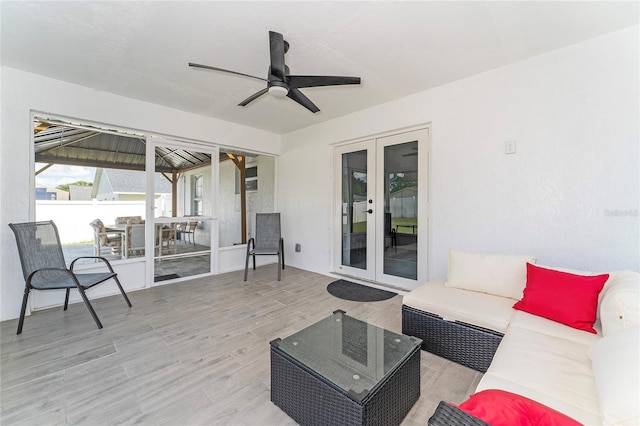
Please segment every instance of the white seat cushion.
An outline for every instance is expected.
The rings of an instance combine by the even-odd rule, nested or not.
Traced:
[[[508,327],[510,319],[514,312],[512,308],[514,301],[509,298],[444,286],[446,280],[436,279],[421,285],[408,293],[403,298],[403,304],[413,308],[449,319],[460,321],[496,331],[504,334]]]
[[[570,340],[586,345],[590,345],[602,336],[599,323],[594,324],[594,328],[598,331],[598,334],[589,333],[582,330],[579,330],[557,322],[549,320],[539,316],[516,310],[510,322],[510,327],[517,327],[552,336]]]
[[[525,328],[511,326],[502,341],[487,372],[478,385],[477,391],[494,388],[498,388],[528,397],[559,411],[585,424],[601,424],[596,388],[590,360],[587,352],[590,345],[586,343],[538,332]]]

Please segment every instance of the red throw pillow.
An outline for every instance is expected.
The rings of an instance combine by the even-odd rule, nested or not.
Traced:
[[[605,274],[593,276],[585,276],[547,269],[527,263],[527,280],[522,299],[515,304],[513,308],[549,319],[577,329],[597,334],[593,326],[596,319],[598,296],[609,276]]]
[[[578,426],[582,424],[563,414],[528,398],[501,390],[492,389],[479,392],[473,395],[459,406],[461,410],[494,426]]]

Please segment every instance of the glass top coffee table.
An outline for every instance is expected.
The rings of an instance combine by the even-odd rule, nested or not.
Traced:
[[[284,339],[277,339],[271,342],[271,400],[300,424],[399,424],[420,396],[420,339],[392,332],[349,316],[343,311],[335,311],[332,315]]]

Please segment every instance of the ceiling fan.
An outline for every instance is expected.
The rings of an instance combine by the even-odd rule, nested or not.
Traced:
[[[189,62],[189,66],[234,74],[260,80],[267,83],[267,87],[250,96],[241,102],[238,106],[245,106],[268,92],[272,95],[278,97],[288,97],[314,113],[318,112],[319,108],[299,90],[299,88],[339,85],[347,85],[360,84],[361,79],[357,77],[331,76],[312,76],[290,75],[289,68],[285,63],[284,55],[289,50],[289,44],[280,33],[269,31],[270,51],[270,64],[266,79],[225,69]]]

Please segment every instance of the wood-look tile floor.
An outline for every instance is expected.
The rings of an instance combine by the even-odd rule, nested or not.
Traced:
[[[345,301],[331,296],[325,288],[334,278],[290,267],[283,271],[282,281],[276,281],[275,265],[268,265],[250,273],[248,281],[242,282],[242,271],[161,286],[129,293],[133,308],[128,308],[120,295],[91,301],[104,326],[102,330],[97,329],[84,304],[73,304],[65,313],[61,307],[39,311],[26,318],[23,334],[16,336],[17,319],[0,323],[0,424],[48,425],[67,424],[98,425],[125,424],[161,425],[287,425],[296,423],[270,401],[270,371],[269,342],[278,337],[285,337],[341,309],[350,315],[396,332],[401,332],[401,295],[382,302],[365,303]],[[421,396],[402,425],[424,425],[441,399],[460,403],[473,391],[481,377],[480,373],[422,351],[421,356]]]

